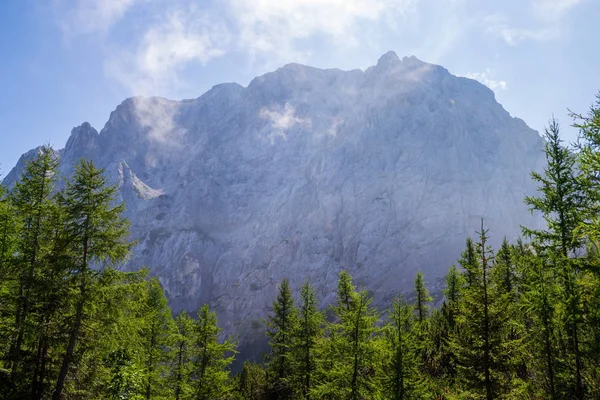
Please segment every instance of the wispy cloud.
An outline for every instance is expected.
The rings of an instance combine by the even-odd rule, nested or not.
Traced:
[[[107,59],[106,66],[107,73],[137,95],[143,95],[163,93],[168,88],[176,88],[180,83],[179,78],[181,70],[190,63],[195,62],[203,64],[225,53],[225,44],[229,39],[229,34],[222,24],[212,19],[196,7],[191,7],[184,9],[172,10],[156,24],[148,27],[137,47],[132,51],[116,51]]]
[[[488,68],[483,72],[470,72],[465,75],[466,78],[474,79],[487,86],[494,91],[499,90],[505,90],[507,87],[507,82],[502,80],[497,80],[491,79],[492,74],[493,75],[492,71]]]
[[[337,44],[350,45],[358,43],[357,26],[364,22],[388,21],[390,14],[397,16],[405,15],[414,10],[418,0],[263,0],[252,2],[245,0],[228,0],[229,10],[239,29],[239,41],[243,49],[255,56],[261,54],[277,54],[282,58],[293,58],[300,61],[306,54],[296,45],[298,41],[322,34]]]
[[[135,5],[149,0],[55,0],[53,4],[58,23],[61,29],[65,35],[70,36],[81,34],[88,34],[98,32],[106,33]]]
[[[547,27],[533,28],[515,28],[510,25],[508,17],[503,14],[495,14],[487,16],[484,21],[486,28],[486,32],[502,39],[509,45],[514,46],[525,40],[546,41],[555,37],[559,34],[556,29]]]
[[[533,10],[537,18],[551,22],[556,21],[562,18],[572,9],[576,6],[583,3],[586,0],[532,0],[532,4]]]
[[[264,108],[259,111],[259,116],[263,119],[269,122],[270,129],[268,137],[272,145],[276,137],[279,137],[283,139],[287,139],[287,132],[296,125],[310,125],[310,120],[304,119],[297,116],[295,112],[295,108],[289,103],[285,103],[284,109],[270,109]]]
[[[533,17],[530,22],[533,27],[524,28],[520,27],[514,27],[511,23],[507,15],[502,13],[495,13],[484,18],[484,23],[486,27],[486,32],[501,38],[509,45],[513,46],[523,41],[529,40],[538,41],[545,41],[559,37],[561,33],[561,20],[576,6],[583,3],[586,0],[530,0]]]

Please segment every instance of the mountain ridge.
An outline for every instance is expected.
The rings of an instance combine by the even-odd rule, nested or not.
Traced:
[[[308,277],[316,286],[323,306],[332,301],[338,272],[347,268],[357,282],[375,292],[377,303],[400,291],[410,291],[416,270],[423,270],[430,284],[441,277],[458,256],[467,235],[472,235],[483,216],[496,244],[506,235],[512,240],[518,236],[520,223],[537,225],[539,219],[531,216],[522,200],[536,189],[528,174],[543,167],[543,141],[539,134],[503,109],[490,89],[471,79],[453,76],[445,68],[391,52],[383,55],[374,66],[361,70],[322,69],[292,63],[253,79],[246,88],[233,82],[216,85],[196,99],[178,101],[157,97],[131,97],[118,104],[100,132],[86,122],[73,129],[64,149],[59,150],[62,174],[68,176],[79,157],[92,158],[119,187],[120,199],[127,202],[126,214],[132,221],[132,238],[139,241],[124,269],[131,270],[147,265],[158,276],[175,310],[193,310],[203,303],[210,303],[218,312],[226,333],[237,332],[246,343],[257,333],[257,322],[268,310],[278,282],[286,276],[296,288]],[[23,155],[3,183],[10,185],[22,170],[24,160],[35,155],[35,149]]]

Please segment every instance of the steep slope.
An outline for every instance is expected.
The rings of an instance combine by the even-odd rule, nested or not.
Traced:
[[[465,238],[476,230],[483,216],[495,243],[519,235],[519,224],[537,224],[523,203],[523,197],[536,189],[528,174],[543,167],[543,140],[521,120],[511,117],[495,100],[493,91],[473,80],[454,76],[442,67],[421,62],[413,57],[400,59],[390,51],[367,71],[322,70],[292,63],[255,79],[245,88],[236,84],[220,84],[195,100],[175,101],[159,98],[129,98],[117,107],[100,133],[86,123],[74,129],[61,155],[63,174],[68,175],[80,157],[93,158],[119,186],[132,224],[132,239],[139,240],[126,269],[150,266],[163,284],[174,309],[194,309],[207,301],[217,308],[226,332],[237,332],[251,338],[275,295],[277,282],[287,276],[295,289],[308,277],[316,285],[323,304],[333,301],[338,272],[347,268],[358,283],[374,291],[377,301],[384,301],[399,290],[410,290],[417,269],[423,270],[430,284],[443,275],[462,250]],[[28,152],[4,181],[9,184],[18,176]]]

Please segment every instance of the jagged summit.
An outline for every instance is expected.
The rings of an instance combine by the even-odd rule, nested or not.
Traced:
[[[431,284],[441,277],[460,254],[466,237],[478,229],[482,215],[494,242],[518,236],[521,224],[534,227],[537,220],[529,213],[522,199],[537,190],[528,173],[543,168],[543,140],[521,120],[511,117],[484,86],[476,81],[455,77],[442,68],[388,52],[366,71],[324,70],[295,64],[255,78],[247,88],[236,84],[218,85],[194,100],[176,101],[156,97],[127,99],[115,109],[99,135],[88,123],[75,128],[62,154],[61,173],[68,175],[80,157],[92,158],[119,188],[132,224],[131,238],[138,241],[125,268],[130,271],[147,265],[160,280],[174,309],[195,310],[201,303],[210,303],[218,312],[226,333],[237,332],[243,345],[251,340],[253,323],[263,317],[275,295],[277,283],[286,276],[296,288],[309,277],[324,304],[333,301],[338,272],[346,268],[358,284],[375,292],[378,303],[401,290],[411,290],[415,271],[421,268]],[[19,174],[30,151],[7,177],[8,182]]]
[[[388,52],[384,54],[379,58],[377,62],[377,66],[384,67],[386,67],[392,65],[396,65],[400,63],[401,61],[400,59],[394,51],[388,51]]]

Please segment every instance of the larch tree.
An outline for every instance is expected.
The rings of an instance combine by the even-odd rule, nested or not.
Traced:
[[[581,227],[590,199],[584,195],[576,167],[577,158],[573,151],[563,146],[557,121],[553,118],[545,132],[546,141],[545,152],[547,164],[543,174],[532,172],[532,179],[538,183],[540,195],[526,197],[525,201],[532,211],[540,212],[546,221],[547,229],[532,229],[523,227],[523,233],[535,241],[545,257],[553,260],[556,273],[563,290],[562,302],[565,308],[562,322],[567,333],[567,345],[569,350],[565,355],[572,369],[572,394],[575,398],[582,399],[584,395],[583,364],[581,343],[583,324],[583,314],[581,306],[581,289],[579,283],[580,272],[576,261],[571,257],[583,246],[583,239],[575,233]]]
[[[273,311],[266,321],[267,329],[267,334],[271,351],[268,357],[268,370],[269,392],[276,399],[290,399],[293,394],[293,390],[290,380],[293,373],[293,363],[291,351],[293,347],[294,335],[297,330],[298,318],[298,314],[289,284],[288,279],[283,279],[279,287],[277,299],[273,303]]]
[[[192,379],[194,387],[194,398],[198,400],[223,400],[225,395],[231,391],[229,380],[229,369],[235,355],[235,343],[227,339],[220,343],[219,336],[221,330],[218,325],[216,313],[210,310],[208,305],[203,305],[198,312],[198,318],[195,322],[194,335],[194,344],[192,360]]]
[[[68,236],[74,264],[73,278],[77,293],[75,297],[75,310],[70,322],[68,340],[53,395],[53,400],[60,400],[62,395],[69,370],[75,361],[74,357],[77,344],[80,340],[82,326],[86,317],[85,311],[90,301],[90,292],[93,288],[94,274],[93,265],[111,264],[123,261],[130,250],[131,244],[126,241],[129,231],[129,222],[121,216],[126,206],[122,203],[114,205],[116,199],[117,187],[108,185],[103,169],[99,169],[90,161],[82,160],[77,166],[71,180],[67,181],[65,191],[60,201],[65,210],[66,216],[65,229]]]
[[[298,388],[303,398],[307,400],[311,398],[311,389],[314,384],[314,378],[316,370],[316,359],[317,355],[316,346],[323,333],[324,317],[323,313],[319,311],[315,288],[310,285],[309,281],[306,281],[301,288],[300,293],[300,300],[298,306],[298,322],[294,336],[293,352],[294,368],[294,386]]]

